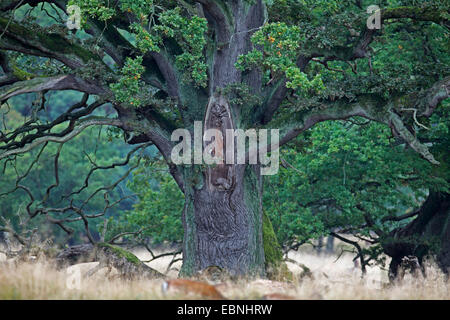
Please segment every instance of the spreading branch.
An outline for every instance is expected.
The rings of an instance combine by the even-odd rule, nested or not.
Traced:
[[[50,90],[74,90],[91,94],[100,95],[105,93],[104,89],[92,83],[86,81],[74,75],[59,75],[61,76],[47,77],[39,77],[32,79],[23,81],[19,81],[11,85],[0,87],[0,103],[2,103],[8,99],[15,96],[26,93],[47,91]]]

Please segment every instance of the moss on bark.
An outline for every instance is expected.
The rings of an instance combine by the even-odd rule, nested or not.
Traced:
[[[449,22],[445,15],[445,13],[438,9],[433,7],[427,7],[421,8],[423,7],[405,6],[401,6],[396,8],[391,8],[383,10],[382,15],[383,19],[402,18],[409,18],[421,21],[431,21],[439,24],[442,22]]]
[[[265,265],[267,276],[270,280],[293,281],[293,276],[283,259],[282,249],[278,241],[272,226],[270,219],[264,211],[263,214],[263,239],[265,259]]]
[[[128,262],[138,265],[142,264],[141,263],[141,261],[132,253],[117,246],[112,245],[107,243],[98,243],[97,246],[99,247],[108,248],[115,254],[120,257],[121,257],[125,258]]]

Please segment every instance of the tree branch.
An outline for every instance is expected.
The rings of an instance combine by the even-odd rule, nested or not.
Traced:
[[[431,116],[436,107],[444,100],[450,97],[450,77],[447,77],[436,83],[428,90],[423,102],[425,105],[425,110],[422,115],[427,117]]]
[[[363,276],[365,273],[366,275],[366,261],[365,261],[363,252],[361,246],[356,242],[343,237],[336,233],[332,232],[329,234],[344,242],[352,245],[356,248],[358,252],[358,256],[360,260],[361,268]]]
[[[14,51],[37,56],[52,58],[60,61],[72,69],[77,69],[86,65],[89,60],[93,60],[105,65],[98,55],[93,53],[82,46],[71,41],[57,33],[49,33],[48,30],[37,25],[33,25],[33,29],[24,26],[5,17],[0,16],[0,34],[4,34],[0,41],[0,49]]]
[[[34,141],[21,148],[9,150],[2,153],[0,153],[0,160],[4,158],[23,153],[27,152],[39,145],[46,142],[51,142],[62,143],[66,142],[81,133],[85,129],[90,126],[97,125],[104,125],[121,126],[122,122],[117,119],[104,119],[90,119],[83,121],[69,133],[61,137],[51,136],[46,136],[35,139]]]
[[[225,43],[229,41],[231,35],[230,24],[227,17],[222,8],[227,6],[222,1],[204,0],[195,0],[202,5],[207,19],[212,25],[216,27],[216,33],[217,39],[219,43]]]
[[[48,90],[74,90],[90,94],[101,95],[106,93],[103,88],[88,82],[74,75],[61,75],[59,76],[41,78],[41,77],[23,81],[19,81],[9,86],[0,87],[0,103],[2,103],[10,98],[21,94],[35,92],[40,92]]]
[[[271,120],[285,98],[288,92],[288,88],[286,86],[287,79],[284,76],[274,87],[269,95],[269,99],[263,107],[262,121],[261,122],[262,124],[266,124],[271,121]],[[303,72],[311,59],[312,58],[300,56],[297,61],[297,65],[300,69]]]
[[[428,21],[433,22],[437,24],[442,24],[448,27],[449,26],[448,13],[442,10],[438,10],[432,6],[421,7],[413,6],[410,7],[406,6],[401,7],[384,9],[381,12],[381,17],[382,21],[389,19],[403,19],[407,18],[419,21]]]
[[[423,144],[408,130],[399,116],[395,112],[390,112],[390,116],[388,121],[388,125],[414,150],[419,153],[422,157],[431,163],[436,165],[440,164],[433,156],[429,151],[427,147]]]
[[[179,95],[178,80],[174,70],[173,66],[169,63],[168,58],[157,52],[151,52],[151,56],[154,60],[165,80],[168,95],[170,97],[179,99],[180,97]]]

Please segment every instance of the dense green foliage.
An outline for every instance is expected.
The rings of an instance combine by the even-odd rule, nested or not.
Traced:
[[[354,119],[350,122],[326,122],[315,127],[304,137],[298,139],[282,151],[282,167],[278,175],[269,178],[266,187],[270,192],[265,192],[264,203],[265,207],[270,216],[279,240],[287,246],[304,243],[321,235],[326,235],[333,230],[352,230],[364,236],[370,236],[375,228],[388,232],[400,226],[406,225],[410,220],[398,222],[384,221],[384,218],[408,213],[419,207],[429,190],[448,190],[448,181],[427,162],[418,158],[414,152],[401,144],[396,144],[389,129],[378,124],[368,123],[362,126],[355,124],[362,119]],[[376,226],[364,227],[366,213],[376,222]],[[434,128],[443,126],[448,129],[448,121],[444,123],[435,123]]]

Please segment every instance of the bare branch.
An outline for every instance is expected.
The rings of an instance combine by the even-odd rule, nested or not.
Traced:
[[[46,142],[51,142],[62,143],[66,142],[81,133],[85,129],[90,126],[97,125],[106,125],[119,126],[123,123],[117,119],[110,119],[104,118],[102,119],[91,119],[83,121],[69,133],[66,135],[61,137],[51,136],[46,136],[36,139],[29,144],[21,148],[9,150],[2,153],[0,153],[0,160],[4,158],[23,153],[27,152],[39,145]]]
[[[382,220],[383,222],[390,221],[400,221],[416,216],[420,213],[420,209],[418,209],[418,210],[410,212],[411,213],[406,213],[402,215],[398,216],[388,216],[383,218]]]
[[[88,187],[90,178],[93,173],[98,170],[103,170],[112,169],[116,167],[122,166],[126,166],[129,162],[131,158],[132,155],[136,152],[141,149],[144,149],[149,146],[153,144],[151,143],[145,143],[143,144],[138,146],[133,149],[130,152],[129,151],[124,161],[113,163],[111,165],[103,166],[99,166],[94,163],[94,165],[90,170],[88,174],[85,179],[83,186],[81,187],[77,190],[72,192],[64,197],[65,198],[69,197],[73,195],[78,194],[82,191]]]
[[[401,138],[407,142],[410,147],[421,155],[425,159],[431,163],[436,165],[440,164],[429,151],[427,147],[423,144],[408,130],[399,116],[395,112],[390,112],[390,116],[388,120],[389,125]]]
[[[367,261],[365,261],[363,252],[361,246],[356,241],[352,241],[336,233],[332,232],[329,234],[344,242],[352,245],[357,249],[359,260],[360,258],[361,270],[363,275],[367,274],[366,273],[366,267]]]

